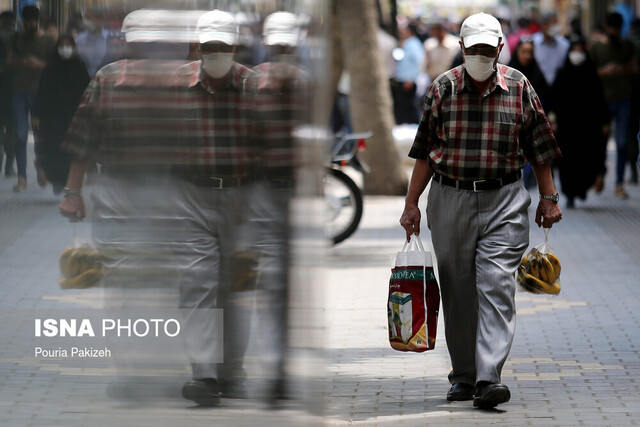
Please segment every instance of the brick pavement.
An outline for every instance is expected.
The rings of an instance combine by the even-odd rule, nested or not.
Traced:
[[[320,424],[318,397],[308,381],[298,386],[305,371],[311,371],[313,376],[322,371],[308,363],[316,357],[308,354],[296,355],[302,352],[298,345],[291,360],[304,366],[292,366],[295,400],[282,406],[281,410],[272,410],[259,400],[224,400],[221,408],[199,408],[181,397],[181,385],[191,377],[188,363],[167,365],[127,360],[130,366],[122,366],[122,361],[103,360],[83,362],[67,360],[35,358],[25,352],[34,350],[33,321],[35,314],[58,313],[62,318],[78,309],[103,309],[111,303],[112,295],[100,289],[62,291],[58,283],[58,256],[74,237],[89,239],[91,228],[86,222],[73,226],[58,214],[57,207],[61,197],[52,195],[51,187],[40,189],[36,181],[31,158],[28,164],[29,184],[27,192],[18,195],[11,192],[16,180],[0,178],[0,426],[162,426],[235,425],[239,426]],[[248,395],[254,397],[257,389],[265,384],[260,381],[259,356],[251,346],[246,360],[251,378],[247,381]],[[142,292],[139,296],[131,292],[128,303],[141,308],[150,303],[167,303],[167,295]],[[29,156],[33,156],[33,146],[29,144]],[[295,333],[305,333],[299,325]]]
[[[511,401],[491,411],[474,410],[471,402],[448,403],[445,398],[448,387],[447,374],[450,369],[441,316],[435,350],[421,354],[407,354],[394,351],[387,345],[386,297],[388,276],[393,253],[401,248],[404,231],[397,224],[403,205],[403,198],[371,197],[366,199],[363,223],[357,234],[331,252],[327,297],[331,300],[329,340],[330,370],[332,376],[326,417],[329,425],[503,425],[512,426],[543,425],[566,426],[578,425],[615,426],[640,424],[640,355],[638,351],[640,312],[640,188],[629,186],[630,200],[622,201],[613,198],[612,181],[601,195],[590,194],[588,200],[573,210],[564,209],[564,220],[550,232],[550,242],[562,261],[562,292],[556,297],[517,293],[518,318],[516,336],[509,359],[504,367],[503,380],[512,390]],[[531,245],[542,243],[545,234],[532,224]],[[423,223],[423,241],[428,240],[428,230]],[[530,211],[533,216],[535,202]]]
[[[512,389],[512,400],[495,411],[474,410],[470,402],[448,403],[445,399],[449,364],[441,323],[435,350],[421,355],[394,352],[387,346],[386,287],[393,253],[399,249],[404,234],[396,222],[404,201],[399,197],[367,197],[362,227],[349,241],[329,250],[325,259],[320,245],[312,267],[325,295],[295,309],[301,312],[322,312],[325,320],[326,406],[323,418],[307,410],[305,402],[269,412],[254,401],[227,400],[223,408],[196,410],[179,397],[179,385],[189,374],[185,366],[161,374],[139,370],[129,377],[129,387],[117,388],[114,366],[71,367],[56,361],[36,361],[12,357],[11,346],[23,344],[10,317],[2,316],[0,330],[0,426],[92,425],[296,425],[305,424],[352,425],[558,425],[620,426],[640,424],[640,360],[638,352],[638,307],[640,267],[640,187],[628,187],[631,197],[627,202],[613,199],[611,181],[606,192],[565,213],[565,220],[552,230],[551,241],[563,264],[563,292],[557,297],[517,294],[518,320],[515,343],[504,371],[504,382]],[[0,179],[0,315],[17,310],[88,308],[102,306],[104,295],[98,290],[61,292],[57,284],[57,256],[71,238],[70,226],[56,213],[58,198],[37,187],[33,173],[28,192],[16,196],[10,191],[14,182]],[[532,227],[531,243],[541,241],[544,233]],[[294,330],[294,341],[303,340],[308,330]],[[318,372],[322,369],[307,365],[299,369]],[[76,233],[87,236],[88,228],[80,226]]]

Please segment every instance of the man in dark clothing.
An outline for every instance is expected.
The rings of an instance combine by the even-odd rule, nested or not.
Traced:
[[[601,77],[610,112],[615,125],[615,138],[617,151],[616,170],[616,181],[615,196],[621,199],[629,198],[623,187],[625,166],[627,161],[628,141],[628,135],[631,117],[632,76],[637,70],[637,65],[635,61],[634,48],[631,42],[621,37],[621,30],[623,22],[622,16],[617,13],[609,13],[606,18],[606,29],[607,39],[603,42],[595,41],[590,49],[590,55],[597,68],[598,73]]]
[[[29,115],[34,104],[41,75],[46,65],[46,61],[52,53],[55,47],[55,42],[52,37],[43,33],[39,28],[39,9],[34,6],[25,6],[22,12],[24,31],[16,34],[10,42],[7,61],[13,72],[12,110],[15,128],[15,153],[18,171],[18,182],[12,189],[16,192],[26,191],[27,185],[26,167],[27,161],[27,140],[29,129]],[[39,177],[39,182],[42,186],[43,182]]]
[[[0,171],[2,167],[3,153],[6,154],[5,173],[5,177],[10,177],[15,175],[15,171],[13,165],[15,159],[13,143],[13,123],[11,117],[11,104],[12,82],[11,71],[6,62],[8,51],[10,46],[10,42],[15,33],[16,18],[14,13],[10,11],[5,11],[0,14]]]

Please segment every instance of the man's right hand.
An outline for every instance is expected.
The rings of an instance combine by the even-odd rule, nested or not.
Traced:
[[[420,226],[421,214],[419,208],[417,204],[407,204],[401,216],[400,221],[401,226],[405,229],[407,241],[409,241],[412,234],[419,235],[420,231]]]
[[[67,196],[60,202],[59,207],[60,214],[68,218],[70,222],[76,222],[82,220],[85,216],[85,208],[82,196],[79,194],[72,194]]]

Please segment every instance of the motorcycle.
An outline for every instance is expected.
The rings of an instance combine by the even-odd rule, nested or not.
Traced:
[[[371,172],[369,166],[357,155],[360,150],[366,149],[366,140],[372,136],[372,132],[346,134],[335,138],[331,154],[331,164],[328,166],[324,184],[324,192],[329,216],[326,227],[326,235],[335,244],[342,242],[355,232],[361,220],[363,212],[363,198],[361,190],[350,176],[343,171],[348,166],[363,174]]]

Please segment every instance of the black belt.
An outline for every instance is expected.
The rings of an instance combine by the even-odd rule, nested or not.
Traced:
[[[288,179],[269,179],[269,184],[272,190],[291,190],[294,188],[294,184],[292,180]]]
[[[434,172],[433,179],[442,185],[445,185],[453,187],[457,189],[467,190],[476,192],[483,191],[494,190],[517,181],[521,178],[521,171],[520,170],[506,174],[499,178],[494,179],[471,181],[462,181],[449,178],[438,174]]]
[[[247,184],[252,181],[250,177],[221,177],[199,176],[181,176],[181,178],[186,180],[197,186],[215,189],[226,189],[235,188]]]

